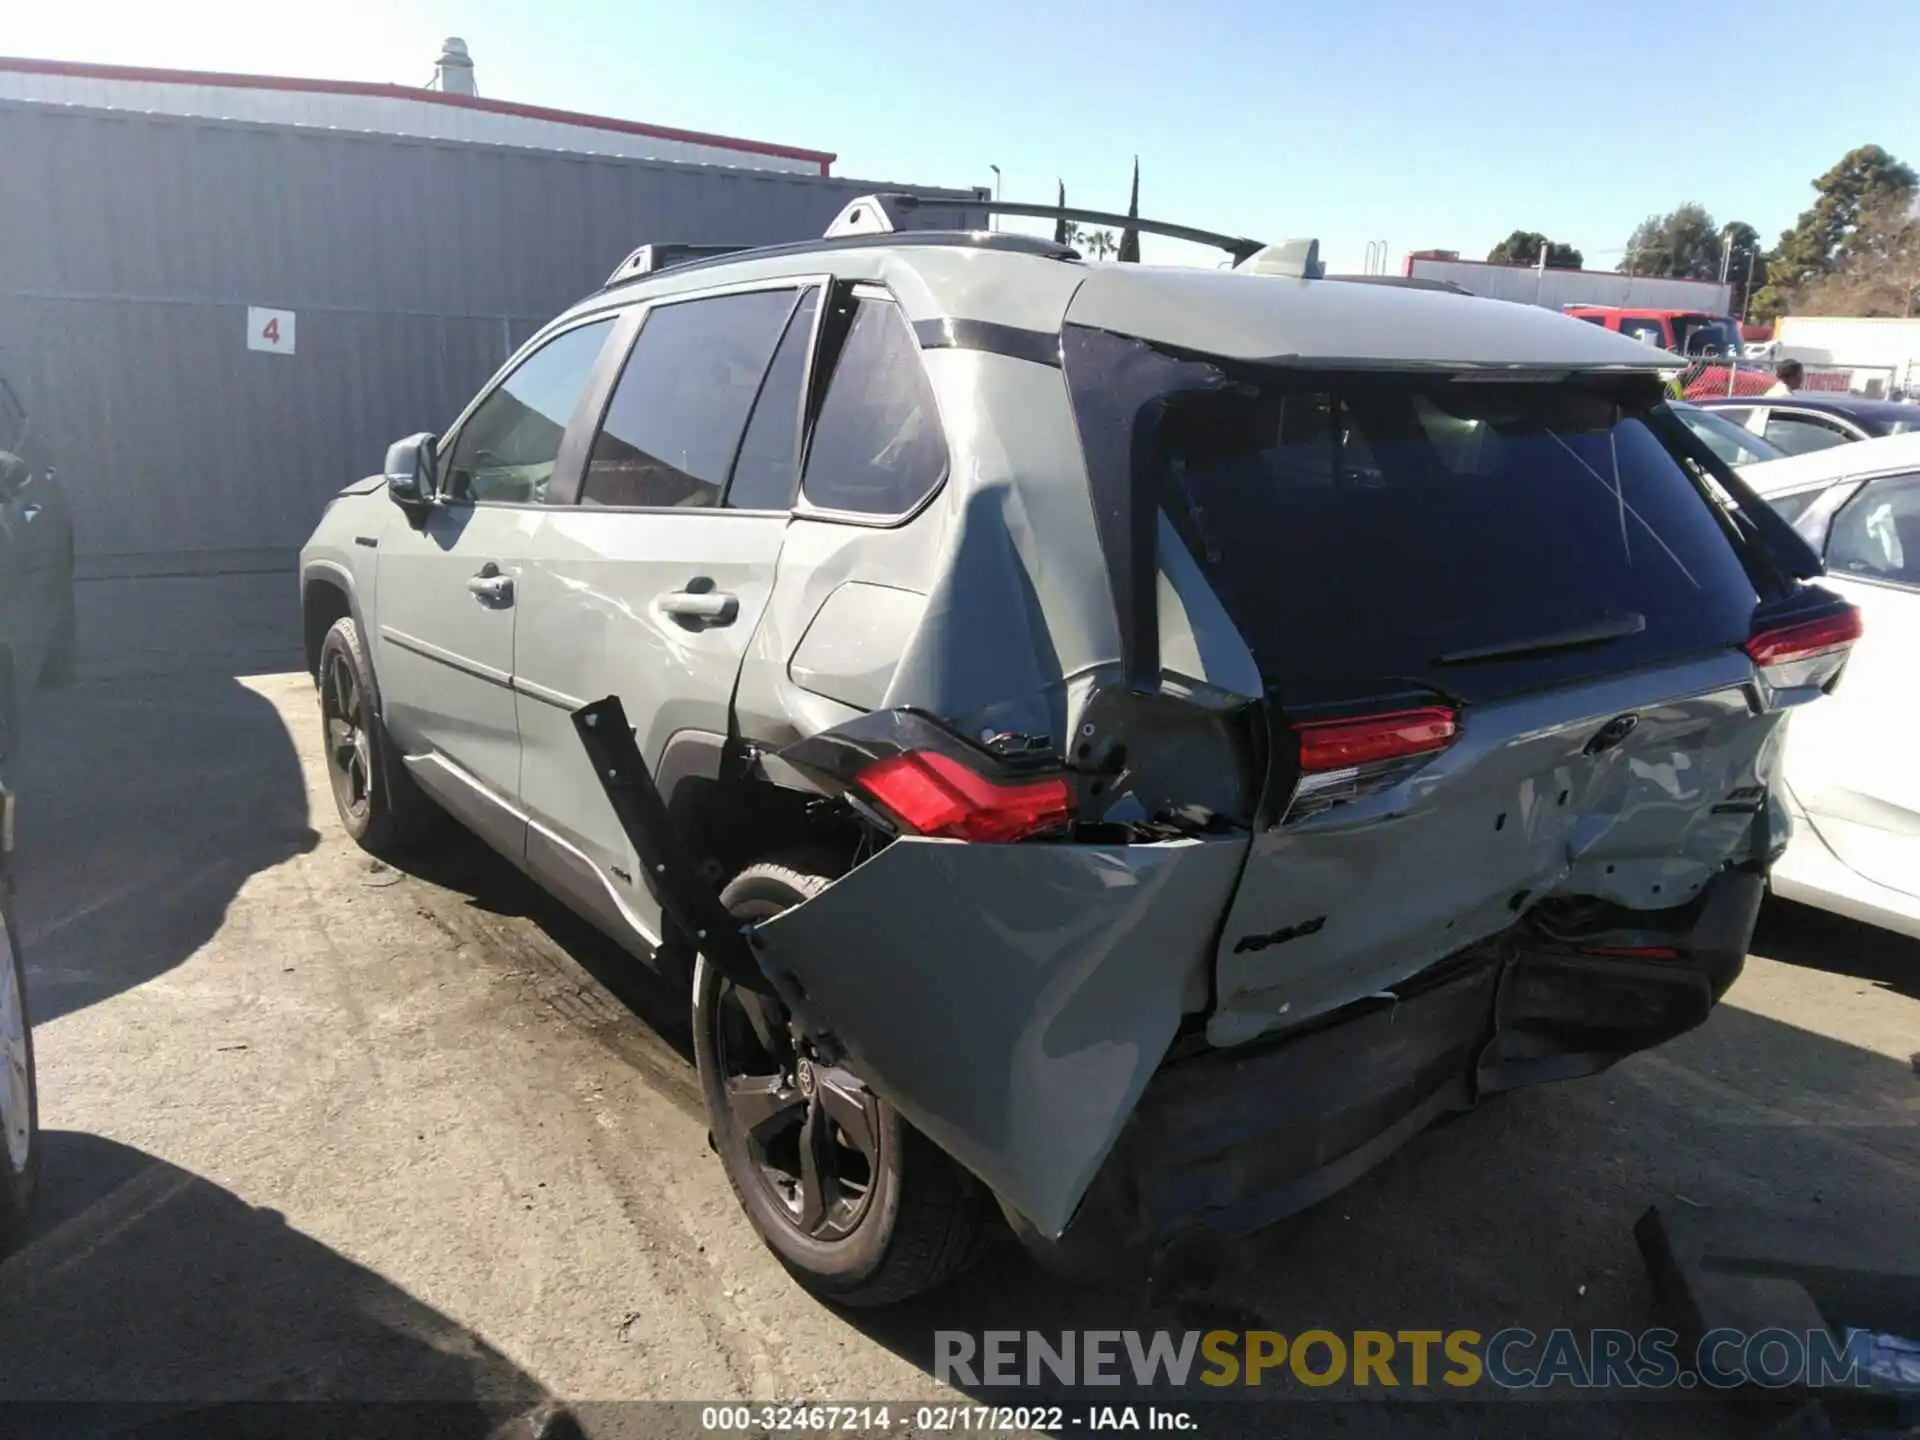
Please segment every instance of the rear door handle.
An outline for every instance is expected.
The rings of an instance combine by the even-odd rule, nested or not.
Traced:
[[[486,604],[498,606],[511,605],[513,598],[513,582],[511,577],[501,573],[497,565],[490,562],[466,582],[468,590]]]
[[[681,590],[663,595],[659,602],[664,612],[677,618],[696,621],[708,626],[722,626],[731,624],[738,616],[738,598],[733,594],[708,590]]]

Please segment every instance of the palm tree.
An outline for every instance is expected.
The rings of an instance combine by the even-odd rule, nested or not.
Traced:
[[[1117,253],[1118,245],[1111,231],[1103,229],[1090,229],[1079,232],[1078,237],[1081,245],[1092,259],[1105,260]]]

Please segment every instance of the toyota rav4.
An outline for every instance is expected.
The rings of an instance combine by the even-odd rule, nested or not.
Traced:
[[[1700,1024],[1740,970],[1769,865],[1788,839],[1776,778],[1786,715],[1835,683],[1859,624],[1802,541],[1663,406],[1659,353],[1545,309],[1324,273],[1311,241],[1272,246],[1149,224],[1229,251],[1231,271],[1094,264],[1042,238],[907,228],[934,203],[880,195],[854,203],[821,241],[720,254],[648,246],[519,351],[442,435],[415,435],[329,507],[301,560],[306,637],[341,821],[363,846],[386,853],[447,812],[648,962],[690,978],[697,1062],[719,1156],[751,1222],[800,1281],[847,1304],[896,1301],[954,1273],[997,1208],[1033,1251],[1071,1271],[1243,1235],[1329,1195],[1439,1117],[1519,1084],[1590,1074]]]

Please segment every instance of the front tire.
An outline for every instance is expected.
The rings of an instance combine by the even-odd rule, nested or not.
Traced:
[[[356,620],[349,616],[336,620],[323,641],[317,674],[327,769],[340,821],[350,837],[370,853],[381,856],[400,849],[428,828],[434,815],[430,803],[407,771],[381,720],[379,692]]]
[[[27,1009],[23,958],[14,939],[10,922],[0,918],[0,1008],[0,1258],[14,1251],[26,1238],[40,1165],[40,1140],[35,1069],[31,1027]]]
[[[702,955],[694,975],[693,1032],[696,1063],[717,1149],[736,1196],[765,1244],[804,1287],[842,1306],[875,1307],[898,1303],[953,1278],[976,1253],[990,1202],[984,1188],[848,1070],[820,1065],[792,1038],[785,1009],[777,1000],[737,989]],[[831,883],[822,869],[808,862],[751,865],[727,886],[721,897],[729,912],[743,921],[766,919],[807,900]]]

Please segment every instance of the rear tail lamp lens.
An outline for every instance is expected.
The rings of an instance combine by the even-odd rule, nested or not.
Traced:
[[[1316,774],[1364,764],[1436,752],[1450,746],[1458,732],[1456,713],[1450,708],[1434,706],[1356,718],[1299,724],[1295,727],[1300,739],[1300,761],[1303,772]]]
[[[1008,843],[1067,823],[1074,815],[1074,795],[1065,778],[1055,777],[1005,785],[985,778],[954,758],[933,751],[916,750],[882,759],[860,771],[856,785],[915,834],[985,843]]]
[[[1764,629],[1753,635],[1743,647],[1757,665],[1765,668],[1846,651],[1861,637],[1863,630],[1861,614],[1856,607],[1848,606],[1843,609],[1816,619]]]
[[[1459,733],[1457,712],[1446,706],[1429,706],[1365,716],[1295,723],[1294,729],[1299,741],[1301,776],[1283,822],[1293,822],[1390,787],[1421,767],[1428,758],[1453,744]]]

